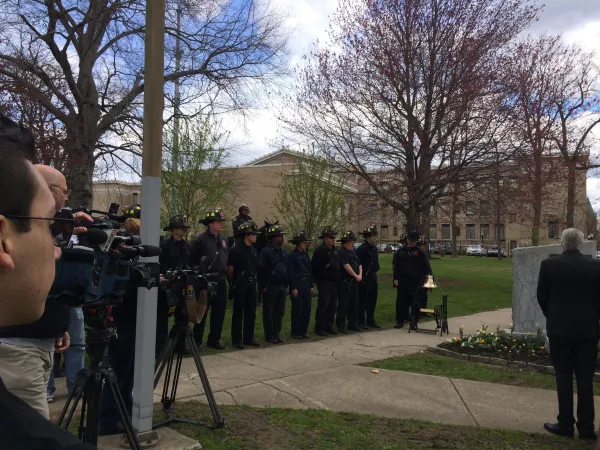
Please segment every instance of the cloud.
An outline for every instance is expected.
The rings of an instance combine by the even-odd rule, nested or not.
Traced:
[[[532,25],[532,32],[536,33],[545,30],[553,34],[565,32],[574,29],[581,28],[585,23],[600,20],[600,2],[596,0],[545,0],[543,10],[540,16],[539,21]]]

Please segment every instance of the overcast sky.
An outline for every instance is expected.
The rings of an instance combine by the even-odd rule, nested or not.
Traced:
[[[596,50],[600,55],[600,0],[546,0],[544,10],[539,19],[531,28],[531,34],[538,34],[545,30],[551,33],[562,33],[567,42],[577,42],[588,49]],[[276,6],[289,12],[289,25],[293,32],[290,40],[291,58],[291,66],[295,66],[317,40],[324,41],[327,36],[327,30],[330,15],[334,12],[337,4],[337,0],[273,0]],[[278,133],[278,125],[272,113],[273,108],[252,112],[250,120],[246,120],[244,129],[243,124],[239,118],[231,117],[225,121],[224,126],[232,132],[232,140],[240,144],[235,155],[236,162],[243,163],[274,150],[273,143],[277,141]],[[596,207],[600,210],[600,176],[588,174],[588,195]]]

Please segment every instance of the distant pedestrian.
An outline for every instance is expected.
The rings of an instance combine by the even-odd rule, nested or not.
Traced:
[[[338,292],[338,305],[336,319],[337,332],[345,334],[349,331],[360,331],[357,327],[358,301],[358,285],[362,280],[362,267],[359,259],[354,247],[357,239],[355,234],[350,229],[341,235],[340,242],[343,244],[339,251],[340,270],[342,274]]]
[[[374,316],[378,294],[378,284],[377,273],[380,269],[378,257],[379,257],[377,246],[378,231],[376,225],[369,225],[363,230],[362,234],[365,240],[356,251],[363,269],[363,278],[359,286],[358,327],[363,329],[376,328],[381,328],[376,322]]]
[[[292,306],[291,311],[291,334],[293,338],[298,339],[306,338],[311,314],[311,305],[313,293],[313,279],[310,259],[307,253],[307,249],[310,239],[303,230],[294,235],[290,242],[295,245],[295,249],[289,254],[288,263],[288,274],[290,297]]]
[[[572,227],[563,231],[561,238],[563,254],[542,261],[539,274],[537,293],[537,300],[547,320],[546,329],[550,344],[550,353],[555,372],[558,400],[558,423],[545,423],[544,428],[551,433],[573,438],[575,420],[573,416],[573,372],[577,382],[577,425],[579,438],[597,440],[594,428],[595,413],[594,408],[593,380],[597,362],[598,350],[600,307],[600,261],[581,254],[584,236],[582,232]]]
[[[281,336],[282,322],[285,312],[285,307],[286,291],[289,284],[288,282],[287,261],[288,256],[285,250],[282,248],[285,234],[282,226],[275,225],[267,229],[267,237],[271,242],[260,251],[258,262],[258,280],[259,288],[263,294],[263,325],[266,340],[273,344],[285,343]]]
[[[335,240],[338,233],[330,226],[325,226],[319,237],[323,239],[323,243],[315,249],[311,262],[313,275],[316,281],[318,290],[318,300],[315,318],[315,333],[320,336],[325,336],[329,333],[334,335],[338,334],[333,327],[337,308],[338,296],[338,287],[341,275],[341,268],[339,262],[339,255],[335,245]]]

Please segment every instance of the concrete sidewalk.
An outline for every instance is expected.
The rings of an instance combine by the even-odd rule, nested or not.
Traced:
[[[461,380],[396,371],[380,370],[380,374],[373,374],[370,369],[359,364],[422,351],[429,345],[436,345],[448,337],[423,333],[410,332],[405,328],[353,334],[317,341],[208,355],[202,358],[216,399],[219,404],[293,408],[298,409],[317,408],[339,411],[365,413],[388,417],[421,419],[444,423],[542,432],[542,422],[553,421],[556,415],[556,394],[551,391]],[[510,326],[511,310],[506,309],[450,319],[450,332],[458,334],[459,325],[464,325],[466,333],[474,332],[484,324],[489,325],[489,331]],[[177,398],[181,401],[192,399],[204,400],[202,385],[192,358],[184,360]],[[58,394],[56,403],[50,405],[53,417],[57,415],[65,399],[64,391]],[[156,401],[160,401],[161,383],[155,393]],[[432,322],[423,327],[433,327]]]

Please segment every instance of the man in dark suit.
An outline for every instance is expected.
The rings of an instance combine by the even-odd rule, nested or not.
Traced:
[[[558,424],[545,423],[544,428],[551,433],[572,438],[574,434],[573,399],[573,371],[577,381],[577,426],[580,439],[596,439],[594,428],[594,412],[593,381],[598,351],[600,307],[600,261],[581,254],[584,236],[581,231],[571,228],[562,232],[561,241],[564,250],[562,254],[543,261],[541,265],[537,290],[538,302],[547,320],[546,328],[550,343],[550,352],[556,376],[559,410]]]

